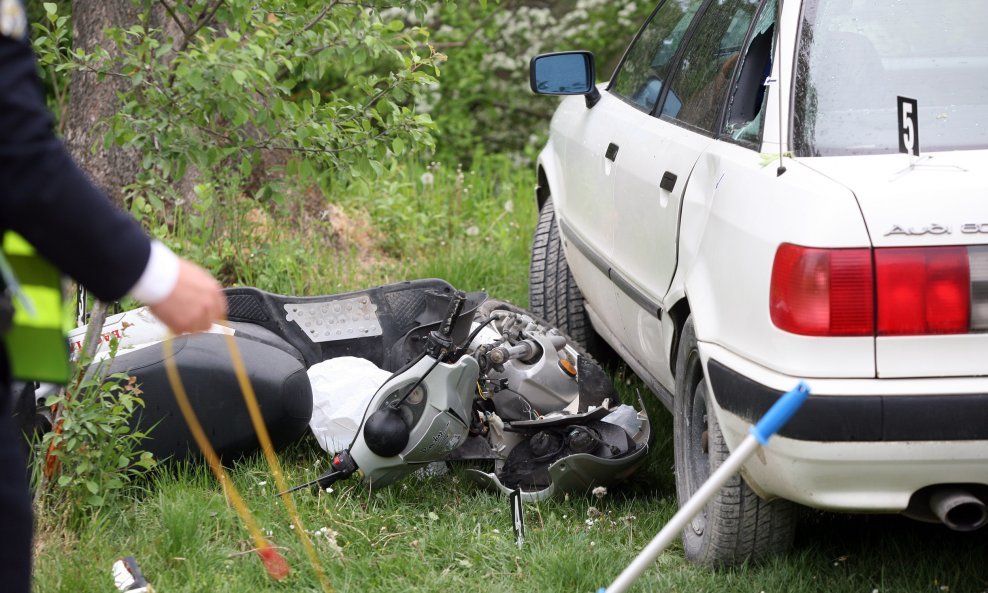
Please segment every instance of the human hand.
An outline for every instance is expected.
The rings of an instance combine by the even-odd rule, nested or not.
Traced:
[[[152,313],[176,334],[203,331],[208,329],[214,321],[225,318],[227,310],[226,300],[219,284],[211,275],[199,266],[184,259],[180,259],[178,277],[172,292],[160,303],[150,306]]]

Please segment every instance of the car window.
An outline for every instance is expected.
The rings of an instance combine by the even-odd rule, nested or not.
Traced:
[[[775,56],[775,23],[778,7],[775,0],[769,0],[763,5],[751,34],[751,38],[744,52],[733,89],[727,103],[727,116],[724,123],[724,131],[728,139],[753,148],[757,148],[762,136],[762,119],[768,94],[765,82],[772,73],[772,61]]]
[[[899,151],[898,96],[917,101],[919,149],[923,151],[988,148],[988,34],[988,3],[957,0],[806,0],[800,28],[796,70],[793,142],[797,156],[895,153]]]
[[[728,111],[724,129],[728,139],[756,149],[760,143],[763,124],[764,107],[767,99],[767,88],[764,84],[771,74],[772,62],[775,54],[774,37],[777,8],[777,3],[773,0],[765,3],[760,12],[747,47],[744,51],[738,75],[728,103]]]
[[[645,112],[652,112],[661,92],[663,81],[667,78],[679,45],[696,13],[703,4],[703,0],[669,0],[661,4],[646,23],[628,49],[609,86],[610,91]]]
[[[740,57],[743,42],[754,18],[758,4],[758,0],[720,0],[712,4],[701,19],[699,26],[691,37],[685,52],[670,83],[670,91],[662,107],[661,116],[710,132],[716,131],[721,109],[725,102],[735,67]]]

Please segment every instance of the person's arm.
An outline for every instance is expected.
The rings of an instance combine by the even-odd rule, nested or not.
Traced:
[[[177,257],[161,243],[156,241],[152,243],[149,260],[139,280],[128,294],[149,305],[153,313],[177,333],[206,330],[214,320],[226,318],[226,302],[219,285],[205,270],[190,262]]]
[[[179,259],[162,245],[152,250],[152,243],[133,218],[113,206],[74,163],[64,146],[55,136],[36,70],[35,59],[27,42],[0,36],[0,227],[14,230],[26,238],[45,257],[103,301],[116,300],[129,292],[152,307],[152,311],[172,329],[179,332],[206,329],[213,320],[225,315],[225,300],[217,282],[195,264]]]

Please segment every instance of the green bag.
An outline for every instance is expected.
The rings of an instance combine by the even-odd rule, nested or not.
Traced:
[[[44,382],[63,384],[68,382],[71,372],[68,343],[66,336],[62,300],[61,273],[52,264],[38,254],[27,241],[15,233],[9,231],[4,234],[2,243],[3,275],[8,289],[12,292],[14,311],[12,326],[3,338],[10,363],[11,375],[15,380]]]

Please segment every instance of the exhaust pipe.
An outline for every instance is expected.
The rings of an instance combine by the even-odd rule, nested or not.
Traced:
[[[955,531],[967,532],[976,530],[988,524],[988,510],[983,500],[963,489],[951,488],[935,491],[930,498],[930,508],[940,521],[949,528]]]

